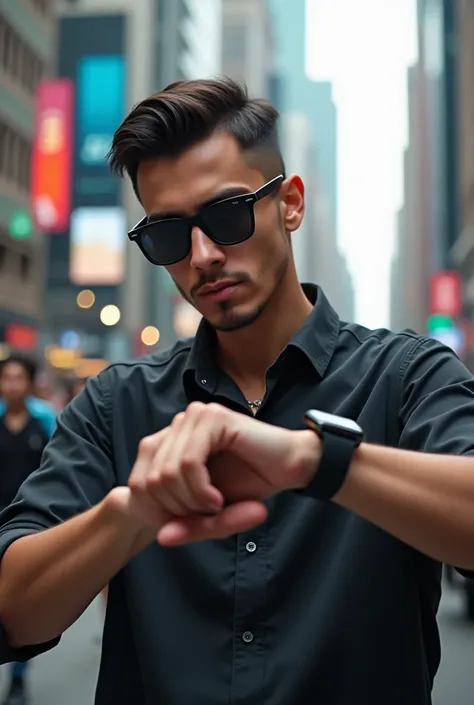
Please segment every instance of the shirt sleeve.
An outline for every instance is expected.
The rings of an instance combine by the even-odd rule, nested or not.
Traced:
[[[401,396],[400,415],[401,429],[400,444],[401,448],[431,453],[460,455],[474,455],[474,378],[453,351],[433,339],[421,339],[411,349],[402,364],[401,375]],[[474,577],[474,573],[459,570],[466,577]]]
[[[0,513],[0,561],[8,547],[20,537],[50,528],[67,520],[99,503],[116,484],[111,447],[111,418],[112,402],[110,389],[105,372],[88,381],[85,388],[59,416],[56,429],[43,454],[41,465],[22,485],[13,503]],[[0,624],[0,663],[26,660],[47,650],[58,643],[59,638],[47,644],[16,650],[9,647],[3,630]]]

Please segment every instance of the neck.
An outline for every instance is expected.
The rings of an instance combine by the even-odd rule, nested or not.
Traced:
[[[266,308],[253,324],[237,331],[217,333],[220,363],[223,369],[236,381],[263,381],[267,370],[276,359],[292,337],[305,321],[313,307],[306,297],[298,281],[294,265],[292,265]]]
[[[6,414],[10,416],[18,416],[26,412],[26,405],[24,400],[20,400],[22,401],[7,402],[6,409]]]

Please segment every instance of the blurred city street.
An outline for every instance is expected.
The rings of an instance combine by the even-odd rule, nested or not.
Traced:
[[[51,652],[37,659],[32,665],[30,687],[32,705],[92,705],[100,657],[101,603],[97,600],[76,624],[65,634],[59,647]],[[463,620],[461,596],[459,592],[446,588],[440,612],[440,621],[443,644],[443,660],[437,680],[432,705],[472,705],[474,688],[474,626],[470,626]],[[4,666],[2,670],[2,691],[5,684]]]

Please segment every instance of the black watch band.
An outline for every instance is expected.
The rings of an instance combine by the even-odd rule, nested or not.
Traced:
[[[343,485],[349,470],[354,451],[359,444],[357,439],[337,434],[327,430],[320,434],[322,445],[322,455],[314,478],[308,486],[303,490],[304,494],[311,496],[322,501],[328,501],[336,495]]]

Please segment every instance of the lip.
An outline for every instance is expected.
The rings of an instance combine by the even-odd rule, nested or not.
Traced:
[[[238,282],[227,281],[222,281],[211,284],[207,284],[201,287],[197,292],[200,297],[209,300],[217,301],[225,299],[232,294],[232,292],[241,284]]]

